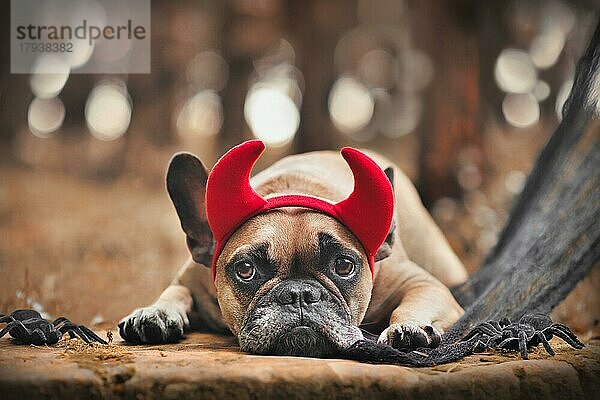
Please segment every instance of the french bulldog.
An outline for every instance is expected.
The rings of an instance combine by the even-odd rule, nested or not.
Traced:
[[[152,305],[137,309],[119,322],[121,338],[132,343],[160,343],[180,341],[186,331],[199,329],[217,332],[231,332],[237,337],[242,351],[258,354],[309,356],[327,356],[363,338],[364,330],[379,335],[379,341],[403,350],[438,346],[441,335],[464,313],[447,288],[467,280],[466,270],[422,204],[412,183],[393,162],[374,152],[343,149],[342,153],[323,151],[287,156],[249,179],[251,169],[264,149],[264,143],[255,140],[244,143],[231,150],[218,162],[210,173],[198,158],[188,153],[175,154],[169,165],[166,180],[168,192],[179,217],[191,256],[172,282]]]

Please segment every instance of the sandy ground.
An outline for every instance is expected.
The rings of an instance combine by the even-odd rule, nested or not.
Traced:
[[[87,182],[77,178],[5,166],[0,171],[2,182],[0,191],[0,311],[7,311],[19,307],[36,307],[40,305],[53,316],[62,315],[81,323],[104,320],[115,321],[134,308],[152,301],[168,283],[187,256],[183,234],[180,230],[176,214],[162,185],[151,186],[133,179],[122,179],[113,184]]]
[[[582,350],[574,350],[555,338],[550,342],[558,354],[550,358],[541,347],[532,352],[528,361],[520,360],[516,354],[491,352],[471,356],[457,362],[429,368],[409,368],[400,366],[363,364],[348,360],[257,356],[240,353],[234,339],[215,335],[195,333],[190,335],[181,343],[151,346],[130,346],[121,342],[90,347],[77,340],[64,340],[54,347],[15,346],[6,339],[0,339],[0,397],[4,399],[65,398],[110,398],[139,399],[166,398],[180,399],[195,398],[278,398],[403,398],[424,399],[439,398],[454,399],[511,398],[534,399],[594,399],[600,389],[600,348],[597,341],[591,342]]]

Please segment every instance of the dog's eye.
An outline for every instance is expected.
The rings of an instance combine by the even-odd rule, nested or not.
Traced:
[[[338,257],[335,261],[334,267],[335,269],[335,273],[340,276],[345,277],[350,275],[354,272],[355,268],[355,264],[350,258],[346,257]]]
[[[235,271],[237,276],[241,279],[245,281],[249,281],[250,280],[254,277],[255,273],[255,268],[250,262],[246,261],[240,261],[235,264]]]

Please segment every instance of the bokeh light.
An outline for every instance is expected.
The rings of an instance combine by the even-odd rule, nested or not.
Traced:
[[[67,7],[52,7],[50,2],[44,9],[44,17],[45,21],[42,25],[52,25],[54,21],[63,19],[65,24],[70,25],[74,25],[81,24],[81,21],[86,20],[88,25],[96,26],[102,29],[106,25],[107,19],[106,11],[103,5],[97,1],[93,0],[85,0],[72,3]],[[74,36],[69,42],[73,44],[70,52],[66,52],[61,54],[72,69],[80,68],[88,62],[94,52],[96,40],[90,45],[87,38],[81,39]],[[112,8],[117,8],[119,4],[115,3]]]
[[[437,221],[441,221],[447,223],[452,221],[456,214],[457,210],[457,201],[449,197],[442,197],[435,202],[432,208],[432,214]]]
[[[349,76],[345,76],[338,79],[334,85],[329,96],[328,105],[331,118],[337,129],[346,134],[352,134],[357,132],[366,127],[372,118],[374,109],[374,99],[372,95],[366,87],[355,79]]]
[[[502,111],[507,122],[513,126],[521,128],[530,126],[538,122],[540,115],[540,110],[539,105],[535,97],[531,93],[521,94],[508,93],[505,97],[502,103]]]
[[[210,137],[215,135],[220,131],[223,121],[223,111],[220,97],[214,90],[203,90],[192,97],[186,102],[179,112],[176,123],[178,133],[183,137],[195,136]]]
[[[253,62],[255,70],[259,76],[264,77],[268,75],[280,75],[285,74],[296,79],[300,78],[299,73],[294,67],[296,55],[293,45],[288,41],[282,38],[281,38],[276,46],[275,46],[263,57]]]
[[[500,54],[496,62],[494,73],[495,79],[499,87],[504,91],[510,93],[527,93],[531,91],[537,81],[537,72],[528,53],[524,51],[516,49],[505,49]]]
[[[299,109],[291,98],[285,93],[277,88],[268,85],[262,86],[259,83],[252,88],[246,98],[244,109],[244,115],[247,122],[254,135],[268,144],[275,147],[284,145],[291,141],[299,127],[300,119]]]
[[[30,131],[36,136],[43,138],[47,138],[54,132],[61,127],[65,117],[65,107],[62,101],[57,97],[47,99],[35,97],[30,104],[28,109],[27,118]]]
[[[472,164],[467,164],[459,169],[457,176],[458,183],[461,187],[466,190],[473,190],[477,189],[481,186],[482,180],[481,172],[478,167]]]
[[[548,83],[542,80],[539,80],[535,85],[532,92],[535,97],[538,101],[539,102],[546,100],[549,96],[551,92],[551,89]]]
[[[378,42],[376,37],[371,33],[359,26],[346,32],[340,39],[337,44],[334,51],[334,62],[335,70],[340,74],[344,74],[354,70],[364,55],[371,50],[376,49],[381,47]]]
[[[529,52],[533,64],[538,68],[542,69],[551,67],[556,63],[565,45],[565,36],[559,28],[556,27],[546,30],[532,40]]]
[[[215,91],[221,91],[225,86],[228,79],[228,65],[225,59],[217,52],[210,50],[198,53],[188,64],[186,70],[186,76],[191,85],[198,90],[203,89],[211,89]]]
[[[357,71],[359,76],[366,86],[373,88],[391,89],[394,85],[397,78],[398,70],[397,60],[388,52],[382,49],[375,49],[368,52],[361,58],[357,67]]]
[[[397,77],[397,84],[403,91],[413,93],[422,91],[432,82],[434,75],[434,66],[429,56],[423,52],[413,49],[405,51],[400,55],[400,71]]]
[[[122,81],[101,83],[93,89],[88,98],[85,109],[85,115],[88,127],[92,135],[98,139],[106,141],[115,140],[124,134],[128,129],[131,118],[132,109],[128,94],[125,85]]]
[[[300,109],[303,98],[302,92],[303,80],[303,75],[293,64],[295,54],[292,46],[285,40],[280,40],[279,45],[269,53],[254,62],[255,72],[252,84],[246,96],[244,106],[244,117],[254,136],[259,139],[274,147],[280,147],[289,143],[294,137],[300,125]]]
[[[59,56],[52,54],[42,54],[36,61],[32,68],[32,74],[30,80],[30,86],[32,91],[36,97],[46,99],[55,97],[60,93],[67,81],[70,73],[70,66],[64,59]]]
[[[497,217],[495,211],[491,208],[484,205],[480,205],[474,208],[474,215],[473,217],[475,224],[482,228],[494,229]]]
[[[504,184],[505,187],[508,192],[514,195],[519,194],[522,190],[524,186],[526,178],[525,174],[523,172],[516,170],[511,170],[506,176]]]
[[[71,42],[73,44],[72,48],[72,52],[65,54],[65,59],[70,65],[72,69],[75,69],[84,66],[89,60],[94,52],[95,44],[95,41],[90,46],[87,40],[74,38]]]
[[[560,30],[562,34],[566,36],[572,30],[576,23],[577,18],[575,12],[571,6],[563,1],[557,0],[543,1],[542,16],[541,21],[544,29],[554,27]]]
[[[423,101],[418,95],[408,94],[404,96],[397,96],[390,105],[391,109],[387,112],[383,118],[381,129],[383,134],[387,137],[392,138],[398,138],[413,132],[419,124],[423,110]]]

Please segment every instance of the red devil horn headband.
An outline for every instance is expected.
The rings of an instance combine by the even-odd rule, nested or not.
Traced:
[[[333,203],[307,195],[284,195],[265,199],[255,192],[249,181],[251,171],[255,163],[265,149],[264,143],[259,140],[251,140],[234,147],[217,162],[209,174],[206,191],[206,209],[208,222],[216,242],[212,271],[214,280],[216,269],[216,262],[227,241],[236,229],[250,218],[273,208],[286,207],[307,207],[331,216],[339,221],[349,229],[361,243],[369,259],[370,268],[373,272],[374,257],[389,232],[393,216],[393,190],[387,177],[380,167],[370,158],[358,150],[348,147],[342,148],[341,153],[351,169],[354,176],[354,189],[348,198],[338,203]]]

